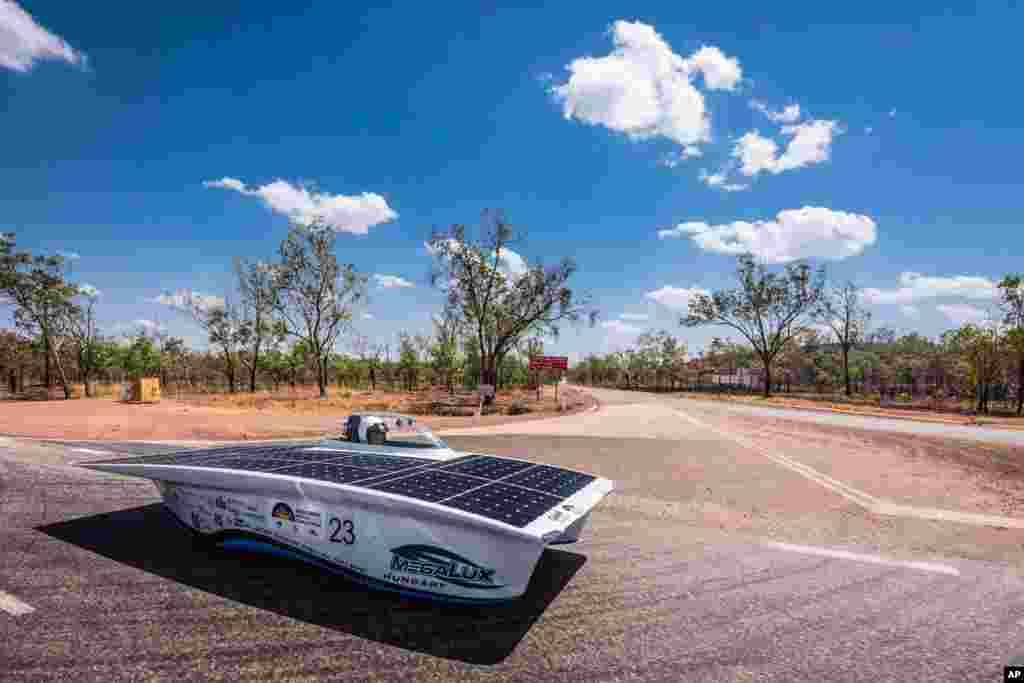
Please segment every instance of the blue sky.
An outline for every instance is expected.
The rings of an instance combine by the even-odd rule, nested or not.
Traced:
[[[983,314],[993,301],[993,281],[1022,269],[1020,94],[1013,85],[1023,12],[1009,3],[947,11],[928,3],[818,3],[748,6],[671,3],[553,3],[508,10],[473,2],[362,8],[353,3],[184,2],[161,14],[145,4],[0,2],[0,225],[17,232],[20,246],[44,253],[73,252],[73,277],[101,291],[99,311],[109,331],[150,319],[200,345],[200,331],[154,297],[183,290],[217,296],[231,286],[230,257],[272,258],[292,218],[325,212],[338,227],[338,257],[369,273],[404,278],[413,287],[376,287],[358,331],[388,341],[402,328],[425,332],[441,298],[425,282],[430,262],[422,244],[434,227],[477,222],[483,207],[502,207],[527,238],[512,248],[529,261],[573,255],[580,266],[573,284],[595,296],[606,323],[594,329],[567,330],[548,352],[605,351],[628,344],[642,328],[670,328],[698,348],[720,330],[684,330],[676,320],[692,291],[729,285],[734,252],[749,247],[775,263],[809,255],[838,281],[852,279],[870,291],[876,322],[932,334]]]

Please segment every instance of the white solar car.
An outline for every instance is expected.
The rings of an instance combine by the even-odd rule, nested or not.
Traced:
[[[87,468],[154,480],[172,514],[204,539],[227,547],[275,552],[309,562],[374,587],[435,599],[465,602],[503,601],[522,596],[545,545],[576,542],[593,507],[614,488],[612,481],[589,474],[513,458],[456,452],[413,417],[390,413],[359,413],[346,418],[343,435],[312,445],[238,445],[82,464]]]

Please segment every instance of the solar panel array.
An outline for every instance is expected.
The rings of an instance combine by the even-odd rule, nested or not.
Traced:
[[[390,455],[352,452],[323,448],[312,448],[308,444],[235,446],[179,452],[110,461],[111,464],[148,464],[261,472],[300,477],[311,480],[345,484],[435,503],[520,527],[525,526],[592,482],[594,476],[557,467],[486,455],[469,455],[446,461],[437,461]]]

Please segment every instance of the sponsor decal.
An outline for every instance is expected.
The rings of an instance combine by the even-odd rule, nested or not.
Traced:
[[[495,569],[484,567],[456,553],[429,545],[412,544],[393,548],[389,569],[393,572],[427,577],[461,587],[483,589],[493,589],[503,587],[494,583]],[[385,576],[393,581],[404,583],[415,583],[389,573]]]
[[[321,513],[314,511],[297,508],[295,510],[294,520],[298,523],[309,525],[319,528],[322,526],[322,520]]]
[[[280,501],[279,503],[275,504],[272,510],[272,516],[278,520],[289,521],[295,521],[295,516],[290,506]],[[279,523],[278,526],[282,526]]]

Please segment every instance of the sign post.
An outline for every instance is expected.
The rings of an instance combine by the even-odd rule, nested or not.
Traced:
[[[529,364],[529,368],[539,370],[541,379],[538,380],[538,400],[541,400],[541,393],[543,373],[544,369],[555,369],[559,370],[559,380],[561,377],[561,371],[567,370],[568,361],[568,357],[556,356],[535,356],[530,358]],[[555,390],[555,399],[558,400],[558,384],[556,381]]]

